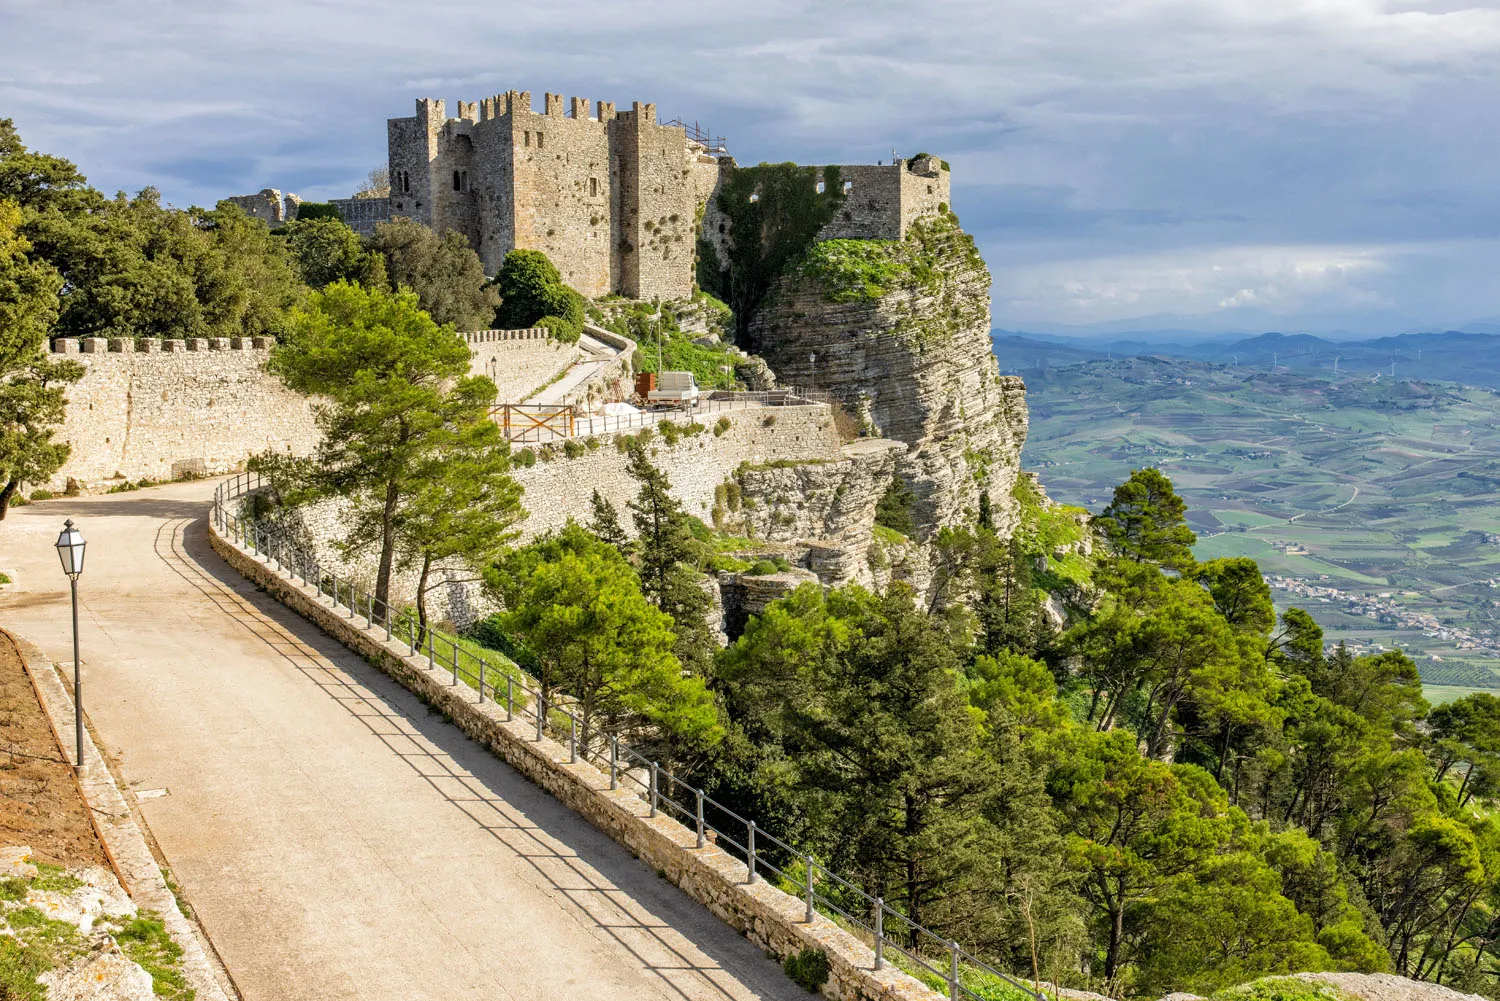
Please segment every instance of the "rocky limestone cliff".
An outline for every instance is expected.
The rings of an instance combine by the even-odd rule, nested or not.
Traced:
[[[836,454],[825,459],[772,462],[758,465],[744,464],[734,472],[733,482],[738,489],[727,496],[725,510],[715,509],[714,516],[724,530],[771,542],[787,542],[802,539],[834,539],[867,538],[873,526],[877,505],[908,446],[897,441],[865,438],[843,445]]]
[[[749,348],[767,359],[783,383],[830,389],[869,433],[907,443],[909,450],[900,463],[900,474],[913,488],[918,535],[924,538],[943,525],[974,518],[981,489],[989,491],[998,527],[1005,532],[1015,525],[1016,506],[1011,494],[1028,425],[1023,384],[1019,378],[1001,376],[990,345],[989,272],[970,239],[950,212],[917,221],[902,241],[833,240],[815,244],[777,279],[748,326]]]

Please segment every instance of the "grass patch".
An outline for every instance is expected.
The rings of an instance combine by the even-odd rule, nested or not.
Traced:
[[[155,995],[175,1001],[192,1001],[196,992],[189,985],[181,967],[182,948],[171,938],[159,914],[144,910],[117,931],[114,936],[124,955],[141,966],[151,976]]]
[[[1350,1001],[1351,995],[1331,984],[1306,981],[1291,977],[1269,977],[1214,993],[1210,1001]]]

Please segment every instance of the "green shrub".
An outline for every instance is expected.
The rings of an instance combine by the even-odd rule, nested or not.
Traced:
[[[785,960],[783,967],[789,978],[812,993],[817,993],[828,980],[830,969],[829,961],[826,952],[821,949],[807,948]]]
[[[581,442],[576,439],[568,438],[564,443],[563,448],[565,456],[570,459],[578,458],[584,454],[587,450],[586,446]]]
[[[136,491],[141,488],[135,483],[127,480],[110,488],[106,493],[113,494]]]
[[[1328,983],[1310,982],[1287,976],[1265,978],[1211,994],[1212,1001],[1350,1001],[1350,994]]]
[[[657,428],[668,446],[672,446],[676,444],[682,435],[682,430],[674,423],[668,420],[662,420],[657,424]]]
[[[29,499],[33,501],[38,501],[51,499],[55,496],[50,490],[40,489],[32,492]]]
[[[755,561],[751,566],[748,572],[752,575],[764,575],[775,574],[781,570],[773,560],[763,558]]]
[[[336,207],[330,203],[302,202],[297,207],[296,221],[304,221],[318,219],[330,219],[342,222],[342,216]]]
[[[532,448],[526,447],[516,453],[513,460],[515,465],[522,468],[529,468],[535,465],[536,461],[536,453]]]
[[[584,444],[589,451],[595,451],[601,447],[600,441],[595,437],[592,436],[584,440]]]
[[[726,416],[721,416],[714,426],[713,432],[715,437],[721,437],[729,430],[732,425],[731,420]]]
[[[169,935],[160,916],[150,911],[142,911],[113,936],[125,956],[140,965],[152,978],[154,994],[161,997],[186,1001],[195,995],[181,968],[182,949]]]
[[[509,329],[544,327],[556,339],[570,343],[577,341],[586,318],[586,305],[581,295],[564,284],[559,273],[545,253],[536,250],[514,249],[507,254],[494,284],[502,300],[493,320],[498,327]]]
[[[911,535],[915,527],[914,508],[915,495],[900,475],[896,474],[878,503],[875,518],[876,524],[907,536]]]
[[[761,422],[763,427],[769,428],[774,426],[776,422],[776,415],[768,415]]]
[[[12,496],[10,503],[10,507],[17,507],[24,506],[29,503],[26,497],[18,493]]]

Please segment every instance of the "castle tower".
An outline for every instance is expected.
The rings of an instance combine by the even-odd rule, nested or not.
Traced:
[[[549,255],[567,283],[588,297],[615,292],[637,298],[689,296],[692,292],[695,206],[702,196],[704,167],[689,148],[683,128],[658,124],[654,105],[636,102],[630,111],[617,112],[614,103],[599,101],[593,116],[589,99],[546,93],[542,113],[534,110],[530,91],[512,91],[475,102],[459,102],[459,118],[446,118],[443,100],[418,99],[415,116],[388,121],[391,216],[407,216],[440,231],[454,230],[466,236],[490,274],[497,272],[511,248],[539,249]]]

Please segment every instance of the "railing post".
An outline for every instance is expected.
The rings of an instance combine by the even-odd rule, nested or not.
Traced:
[[[486,664],[483,658],[476,658],[478,662],[477,672],[478,676],[478,702],[483,705],[484,699],[485,678]]]
[[[959,947],[957,941],[950,941],[949,946],[951,960],[949,981],[950,993],[950,1001],[958,1001],[960,987],[959,982]]]
[[[513,678],[507,674],[506,679],[506,721],[511,722],[513,718]]]
[[[569,741],[569,763],[576,763],[577,757],[577,722],[576,717],[569,713],[570,724]]]
[[[752,819],[748,824],[747,855],[748,878],[747,882],[752,885],[757,881],[756,862],[756,847],[755,843],[756,825]]]
[[[805,874],[806,882],[805,923],[812,923],[814,916],[814,903],[816,868],[816,863],[810,854],[806,859],[806,870]]]
[[[415,642],[415,625],[413,620],[407,619],[408,633],[408,644],[411,656],[416,655]]]
[[[430,670],[435,669],[435,663],[432,631],[429,627],[426,631],[427,651],[428,666]]]
[[[874,953],[875,951],[874,969],[879,972],[884,966],[884,930],[883,926],[884,912],[883,897],[877,897],[875,903],[875,919],[874,924],[875,944]]]
[[[610,754],[609,767],[610,789],[615,791],[618,787],[618,770],[617,766],[618,754],[618,738],[611,734],[610,739]]]
[[[705,846],[704,793],[699,787],[696,791],[696,848],[701,849]]]
[[[658,788],[658,766],[654,760],[650,765],[649,816],[654,818],[657,814]]]
[[[450,641],[450,648],[452,671],[452,685],[457,687],[458,681],[458,649],[456,641]]]
[[[546,706],[544,693],[539,690],[537,704],[535,712],[536,718],[536,739],[539,743],[543,738],[544,726],[544,719],[546,712]]]

